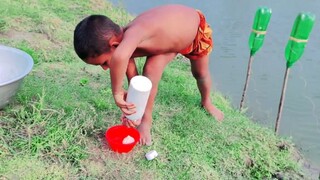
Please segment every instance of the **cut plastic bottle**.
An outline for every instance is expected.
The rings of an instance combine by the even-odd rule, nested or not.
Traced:
[[[252,56],[262,47],[267,28],[271,17],[272,11],[270,8],[266,7],[262,7],[258,8],[255,15],[254,22],[252,27],[252,31],[249,38],[249,42],[250,54]]]
[[[315,15],[314,15],[310,13],[300,13],[296,18],[292,29],[290,37],[285,50],[285,57],[287,61],[287,67],[291,67],[302,55],[304,51],[306,45],[315,20]]]

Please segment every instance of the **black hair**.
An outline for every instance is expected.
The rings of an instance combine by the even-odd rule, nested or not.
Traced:
[[[121,34],[121,27],[115,23],[107,17],[103,15],[90,15],[79,22],[74,31],[74,47],[75,51],[80,58],[85,61],[90,57],[95,57],[110,51],[109,41],[112,36]]]

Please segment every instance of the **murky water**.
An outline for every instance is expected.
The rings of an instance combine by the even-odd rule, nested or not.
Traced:
[[[284,50],[286,45],[295,19],[299,12],[310,12],[316,15],[316,21],[304,53],[300,60],[291,68],[288,83],[282,116],[280,127],[280,134],[287,137],[292,137],[293,140],[309,160],[320,166],[320,58],[320,1],[312,0],[305,1],[297,0],[265,0],[255,1],[244,0],[240,1],[228,0],[201,1],[199,0],[155,0],[151,1],[145,0],[124,0],[120,2],[128,11],[134,15],[146,10],[157,5],[172,3],[185,4],[201,10],[206,16],[214,31],[213,37],[215,45],[211,60],[210,67],[214,83],[214,89],[218,90],[228,97],[232,102],[235,108],[239,107],[240,100],[245,80],[249,53],[248,40],[256,10],[261,6],[266,6],[272,9],[272,15],[263,47],[258,52],[254,58],[252,66],[252,73],[249,85],[245,104],[248,108],[247,114],[254,120],[265,126],[274,129],[275,120],[277,115],[285,68]],[[116,4],[120,1],[112,1]]]

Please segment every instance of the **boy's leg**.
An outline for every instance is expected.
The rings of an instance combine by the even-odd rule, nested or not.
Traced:
[[[191,71],[197,82],[197,85],[201,95],[201,102],[202,106],[206,109],[206,111],[216,118],[218,121],[222,121],[224,117],[224,114],[212,104],[210,97],[211,90],[211,86],[212,84],[209,69],[209,57],[207,54],[206,56],[194,58],[195,57],[187,57],[190,59],[191,65]]]
[[[176,53],[168,53],[170,54],[165,54],[148,57],[144,66],[143,73],[143,75],[147,77],[151,80],[152,84],[152,87],[143,118],[142,119],[141,124],[137,127],[140,133],[141,138],[140,139],[140,143],[144,145],[151,145],[152,141],[151,138],[151,134],[150,132],[152,124],[152,112],[155,98],[157,93],[158,87],[158,85],[165,67],[176,55]]]

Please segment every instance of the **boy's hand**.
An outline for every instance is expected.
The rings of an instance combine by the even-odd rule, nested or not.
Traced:
[[[114,94],[114,99],[116,104],[121,110],[124,114],[129,115],[134,114],[136,112],[136,108],[134,104],[130,103],[128,103],[125,101],[127,93],[124,91],[120,92]]]
[[[133,121],[126,118],[124,114],[121,116],[121,118],[122,124],[129,127],[136,127],[141,124],[141,119]]]

